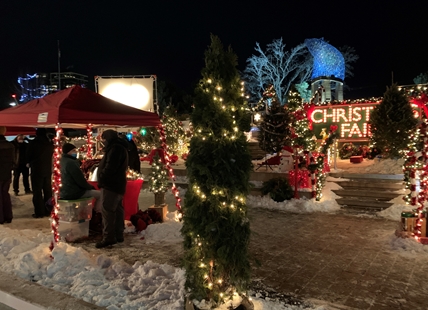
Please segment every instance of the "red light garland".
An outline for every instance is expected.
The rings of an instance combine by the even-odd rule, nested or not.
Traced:
[[[92,124],[88,124],[87,127],[87,153],[86,155],[87,159],[92,159],[93,148],[92,135]]]
[[[52,239],[49,249],[50,247],[51,252],[59,241],[60,237],[58,229],[59,215],[58,217],[59,206],[58,202],[59,198],[59,193],[61,185],[60,159],[61,153],[61,147],[60,140],[63,132],[59,124],[55,125],[56,135],[54,141],[53,168],[52,188],[54,205],[51,214],[51,225],[53,236],[53,241]]]

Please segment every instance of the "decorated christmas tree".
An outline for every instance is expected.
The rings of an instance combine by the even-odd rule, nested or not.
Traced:
[[[298,91],[294,88],[293,86],[288,95],[288,101],[287,105],[290,112],[292,116],[292,125],[291,129],[292,144],[300,147],[304,150],[309,151],[315,150],[316,146],[316,140],[313,139],[314,134],[310,127],[309,121],[307,117],[307,113],[308,105],[304,105],[301,97]]]
[[[410,135],[415,129],[417,122],[415,118],[407,96],[404,92],[401,92],[396,84],[391,85],[393,86],[387,88],[382,101],[373,111],[371,115],[370,123],[372,135],[371,139],[374,146],[381,151],[383,157],[389,158],[400,157],[404,155],[403,151],[406,149],[410,141]]]
[[[187,145],[190,139],[187,137],[181,121],[179,121],[177,113],[174,107],[170,105],[166,107],[162,116],[162,123],[165,129],[166,137],[166,142],[168,146],[169,155],[173,155],[172,154],[180,156],[185,153],[188,153]]]
[[[167,106],[164,111],[161,120],[165,130],[166,140],[168,147],[168,154],[180,156],[188,152],[188,145],[190,138],[188,134],[185,130],[174,107],[172,106]],[[136,139],[139,147],[147,153],[159,146],[160,136],[156,128],[150,127],[141,127],[139,131],[140,135]]]
[[[186,286],[190,292],[190,298],[209,301],[213,307],[230,299],[235,293],[240,294],[246,290],[250,280],[250,266],[248,254],[248,248],[250,237],[250,227],[247,215],[246,197],[249,192],[249,179],[252,168],[251,157],[244,132],[250,129],[250,117],[245,108],[244,91],[237,68],[237,58],[231,48],[225,50],[218,37],[211,35],[211,44],[205,52],[205,68],[201,70],[202,76],[199,85],[195,90],[194,109],[191,118],[195,132],[190,143],[190,152],[186,162],[189,185],[183,208],[183,226],[181,231],[184,238],[184,267],[186,271]]]
[[[154,193],[155,197],[155,205],[160,205],[164,203],[165,199],[164,200],[165,193],[168,189],[168,185],[169,177],[167,168],[165,166],[165,162],[163,153],[163,149],[157,149],[152,159],[151,168],[151,172],[149,176],[149,190]]]
[[[265,91],[261,100],[265,109],[264,117],[259,126],[260,133],[258,139],[260,148],[267,153],[271,153],[280,152],[284,146],[291,144],[291,130],[290,132],[291,118],[288,109],[284,106],[282,106],[278,100],[274,87],[271,85]]]

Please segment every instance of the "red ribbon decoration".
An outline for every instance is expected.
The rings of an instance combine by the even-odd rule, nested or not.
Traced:
[[[149,161],[150,166],[151,165],[153,161],[153,158],[158,154],[162,163],[163,164],[165,165],[166,164],[165,153],[163,149],[161,148],[156,148],[158,149],[153,149],[148,156],[143,158],[143,160]]]
[[[162,148],[158,148],[152,150],[149,155],[141,159],[143,161],[149,161],[150,165],[152,164],[153,160],[153,159],[158,153],[162,163],[162,164],[166,164],[165,153],[163,149]],[[169,158],[170,163],[174,163],[178,160],[178,156],[176,155],[170,155]]]

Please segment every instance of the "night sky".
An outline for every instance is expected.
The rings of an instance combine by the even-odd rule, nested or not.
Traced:
[[[253,54],[256,41],[264,48],[275,39],[283,38],[288,50],[301,43],[307,38],[323,38],[337,48],[347,45],[355,48],[360,59],[354,64],[354,77],[344,80],[352,89],[343,96],[349,99],[383,95],[387,85],[391,85],[393,71],[394,81],[400,85],[413,84],[413,77],[428,71],[427,50],[427,1],[387,1],[350,1],[261,1],[257,2],[241,1],[104,1],[82,0],[26,1],[3,1],[0,19],[1,23],[0,75],[2,99],[18,76],[29,73],[58,71],[57,41],[60,40],[61,60],[61,71],[73,71],[89,76],[89,88],[93,89],[94,76],[131,75],[157,75],[158,79],[168,81],[189,92],[200,77],[200,71],[204,65],[204,51],[210,43],[210,33],[217,34],[225,46],[230,45],[237,55],[240,71],[245,68],[247,59]]]

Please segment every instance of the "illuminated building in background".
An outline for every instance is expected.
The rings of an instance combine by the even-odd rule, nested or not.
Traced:
[[[58,90],[66,89],[75,86],[73,85],[78,85],[82,87],[86,87],[88,82],[88,76],[74,72],[60,72],[60,74],[57,73],[59,72],[52,72],[49,79],[51,88],[54,92]]]
[[[314,58],[311,87],[313,97],[321,86],[323,90],[318,101],[322,102],[343,101],[343,83],[345,76],[345,65],[344,58],[341,52],[331,45],[321,39],[306,39],[305,44]]]
[[[61,89],[65,89],[77,85],[84,87],[86,87],[88,81],[87,76],[78,73],[70,72],[61,72],[59,76],[57,72],[52,73],[36,73],[32,75],[28,74],[24,77],[19,77],[17,81],[21,89],[19,96],[19,103],[24,103],[34,99],[40,98],[59,90],[59,81],[61,84]]]

